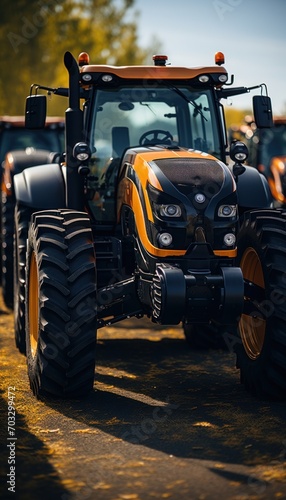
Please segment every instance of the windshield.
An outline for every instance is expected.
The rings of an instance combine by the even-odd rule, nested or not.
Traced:
[[[99,89],[95,91],[94,107],[92,113],[91,132],[89,138],[92,154],[90,164],[90,173],[88,187],[90,200],[89,205],[94,213],[97,221],[109,220],[114,217],[114,195],[116,187],[116,180],[115,173],[118,169],[121,158],[126,148],[159,144],[166,146],[176,146],[203,151],[221,158],[221,154],[217,121],[212,92],[210,90],[198,91],[185,86],[177,87],[161,83],[157,88],[155,81],[152,87],[125,86],[115,89],[105,90]]]
[[[94,158],[101,167],[112,158],[120,157],[126,148],[158,143],[197,149],[221,157],[216,120],[211,91],[200,92],[184,87],[133,87],[126,86],[115,90],[97,90],[93,114],[93,120],[90,140]]]

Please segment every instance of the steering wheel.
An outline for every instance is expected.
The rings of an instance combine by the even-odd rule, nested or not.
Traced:
[[[141,146],[148,145],[165,144],[169,144],[173,141],[173,137],[169,131],[166,131],[158,129],[154,129],[146,132],[140,137],[139,141],[139,145]]]

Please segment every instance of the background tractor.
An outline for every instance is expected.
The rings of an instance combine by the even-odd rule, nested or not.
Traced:
[[[69,103],[65,116],[65,155],[55,162],[29,168],[14,176],[15,199],[14,266],[15,270],[14,303],[16,345],[26,355],[31,388],[37,397],[47,394],[62,397],[78,397],[88,393],[93,388],[97,329],[131,317],[149,317],[152,322],[167,325],[182,324],[187,339],[191,345],[210,345],[228,329],[234,330],[232,345],[236,352],[242,381],[253,394],[283,399],[286,393],[285,275],[286,263],[286,218],[284,212],[271,210],[272,197],[265,177],[253,168],[242,165],[247,158],[247,147],[240,141],[231,143],[229,153],[233,164],[229,165],[222,99],[260,87],[232,87],[233,76],[229,82],[222,53],[216,53],[215,66],[194,68],[174,67],[166,64],[167,56],[154,56],[154,65],[117,67],[90,64],[86,53],[80,54],[78,63],[68,51],[63,59],[69,75],[69,88],[33,87],[26,105],[26,127],[38,130],[45,125],[46,97],[40,90],[68,97]],[[252,98],[257,127],[268,127],[272,122],[271,103],[267,96],[259,95]]]
[[[1,266],[0,270],[2,291],[5,304],[8,308],[13,308],[13,240],[15,199],[13,183],[14,174],[21,172],[28,166],[38,165],[42,163],[55,160],[52,151],[63,151],[64,147],[64,120],[60,117],[47,117],[45,126],[41,131],[37,130],[30,130],[25,128],[25,116],[0,116],[0,150],[1,172],[0,227],[1,225]]]
[[[273,203],[275,207],[286,207],[286,117],[275,117],[273,120],[273,126],[268,129],[256,129],[246,142],[249,150],[249,161],[250,165],[256,168],[267,178],[273,199]]]

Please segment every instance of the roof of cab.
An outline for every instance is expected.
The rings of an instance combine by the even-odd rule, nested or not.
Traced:
[[[221,66],[214,66],[190,68],[182,67],[168,66],[121,66],[99,65],[86,65],[81,67],[80,72],[83,73],[111,73],[121,78],[130,79],[144,78],[153,79],[191,79],[203,74],[228,74],[225,68]]]

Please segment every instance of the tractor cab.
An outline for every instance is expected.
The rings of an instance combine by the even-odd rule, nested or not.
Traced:
[[[210,155],[218,161],[227,162],[227,136],[225,126],[224,113],[221,99],[248,92],[263,85],[248,88],[244,87],[232,87],[233,76],[228,84],[228,75],[224,66],[224,55],[220,52],[215,53],[215,65],[194,68],[180,67],[173,67],[167,64],[167,55],[153,55],[154,66],[114,66],[89,64],[89,55],[84,52],[80,54],[77,62],[68,51],[65,55],[65,64],[69,74],[69,88],[54,89],[40,86],[33,86],[26,105],[26,128],[42,128],[45,122],[46,108],[46,97],[39,93],[41,89],[60,95],[69,97],[69,107],[66,112],[66,153],[67,183],[66,202],[68,206],[88,211],[98,229],[109,231],[116,222],[116,204],[117,184],[119,172],[124,163],[124,154],[130,150],[155,147],[186,152],[193,151]],[[268,127],[272,117],[270,100],[266,95],[255,96],[253,103],[257,126]],[[78,156],[74,153],[80,143]],[[82,147],[89,152],[82,155]],[[78,171],[83,174],[79,178]]]
[[[119,168],[125,152],[130,149],[139,148],[149,148],[155,146],[172,149],[198,150],[222,158],[224,154],[220,135],[220,130],[217,124],[217,111],[212,88],[201,89],[185,82],[172,83],[153,80],[143,84],[139,81],[126,80],[118,83],[118,87],[110,89],[103,87],[94,90],[94,96],[89,114],[90,125],[89,142],[91,153],[89,164],[90,171],[87,182],[87,192],[89,208],[93,213],[98,224],[104,221],[112,221],[115,216],[115,195]]]

